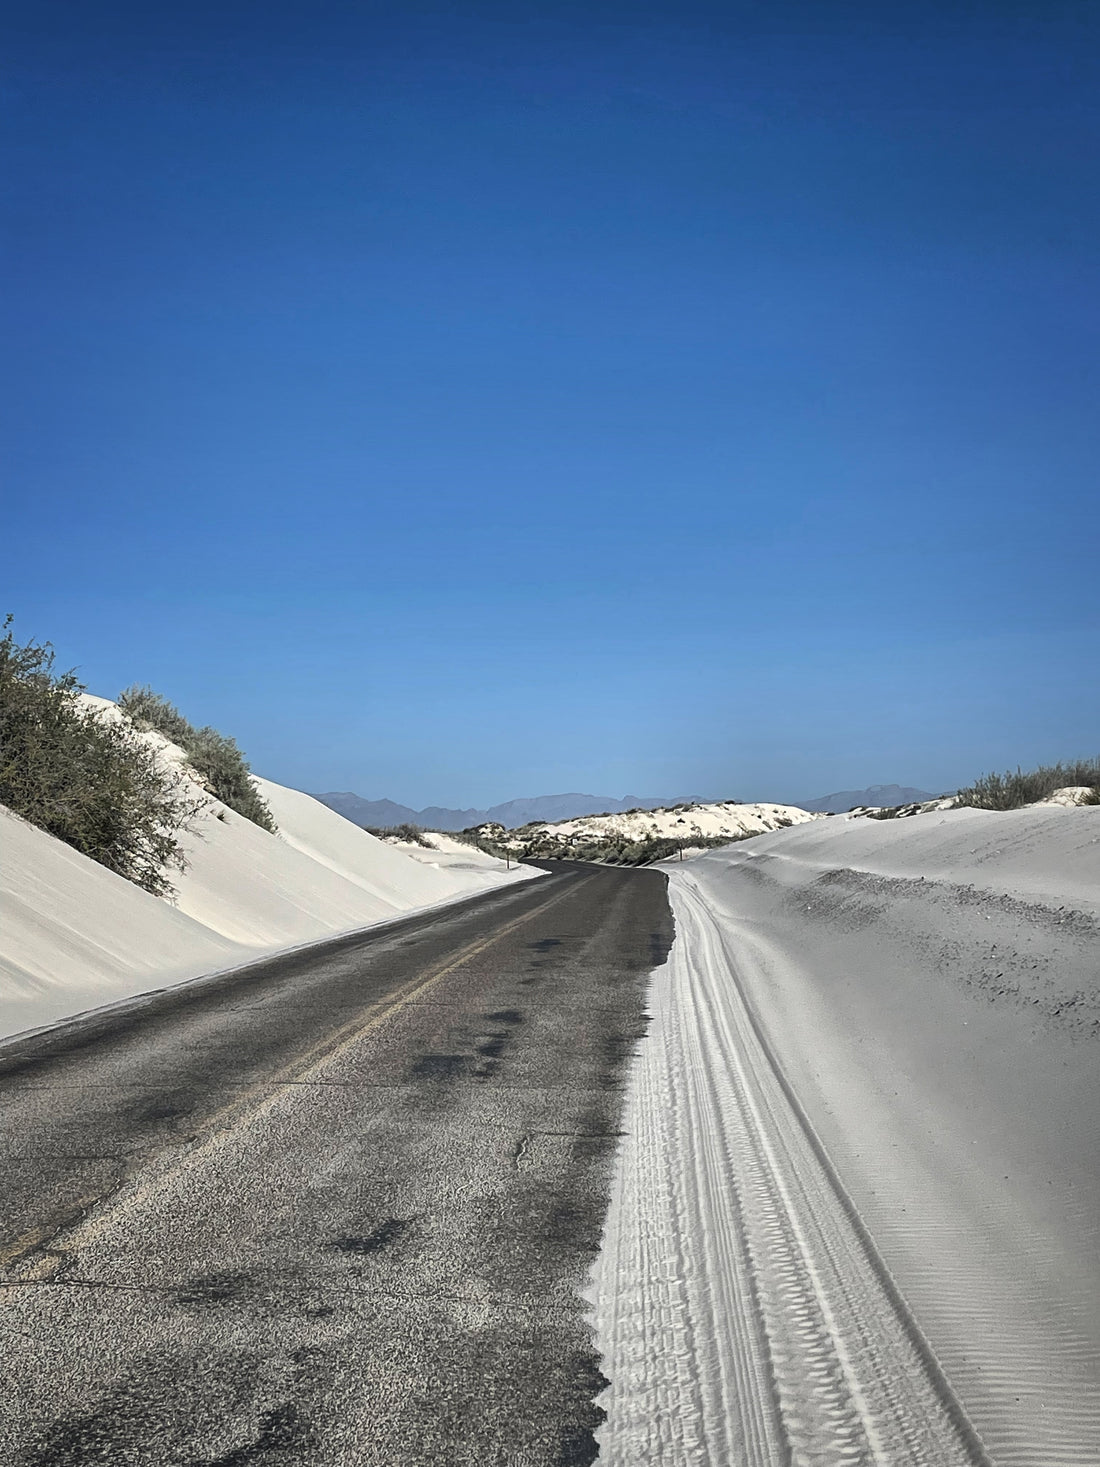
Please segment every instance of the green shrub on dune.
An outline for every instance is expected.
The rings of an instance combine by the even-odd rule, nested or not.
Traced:
[[[971,786],[957,791],[956,805],[999,811],[1016,809],[1046,799],[1058,789],[1070,787],[1087,787],[1092,791],[1084,803],[1100,803],[1100,757],[1039,767],[1029,771],[1018,770],[984,775]]]
[[[379,839],[394,841],[417,845],[424,848],[433,849],[431,841],[426,838],[423,828],[415,824],[405,822],[391,827],[362,827],[370,834]]]
[[[81,703],[83,688],[72,671],[58,674],[51,644],[17,644],[8,617],[0,643],[0,802],[21,817],[156,896],[172,892],[168,871],[185,869],[179,837],[202,808],[202,799],[159,763],[154,750],[131,727]]]
[[[190,764],[206,790],[228,807],[267,831],[275,834],[277,827],[270,811],[252,782],[249,764],[235,740],[208,726],[196,728],[166,699],[148,686],[135,685],[120,693],[118,704],[136,725],[154,729],[184,750]]]

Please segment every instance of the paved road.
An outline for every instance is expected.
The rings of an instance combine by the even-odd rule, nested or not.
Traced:
[[[0,1461],[13,1467],[62,1467],[90,1463],[244,1467],[248,1464],[415,1464],[528,1467],[591,1462],[601,1378],[578,1295],[600,1239],[627,1060],[643,1029],[646,974],[665,959],[673,929],[660,873],[558,865],[542,879],[152,999],[0,1051],[0,1374]]]

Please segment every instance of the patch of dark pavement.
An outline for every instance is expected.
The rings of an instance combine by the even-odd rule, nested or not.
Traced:
[[[520,1010],[513,1008],[492,1011],[484,1016],[489,1023],[500,1024],[517,1025],[523,1022],[524,1015]]]
[[[109,1463],[113,1467],[175,1462],[183,1467],[239,1467],[260,1460],[273,1463],[303,1460],[300,1453],[315,1440],[309,1423],[292,1400],[271,1399],[275,1376],[296,1373],[293,1360],[262,1360],[254,1351],[214,1350],[199,1356],[158,1355],[141,1358],[85,1409],[65,1415],[51,1423],[41,1439],[15,1456],[11,1467],[86,1467],[92,1463]]]
[[[185,1305],[212,1305],[254,1302],[257,1281],[254,1275],[247,1272],[226,1272],[194,1276],[172,1290],[172,1296],[177,1303]]]
[[[650,932],[648,942],[649,952],[648,956],[651,968],[655,969],[665,964],[669,948],[664,934],[657,932]]]
[[[428,1080],[446,1082],[458,1079],[466,1072],[469,1066],[469,1056],[452,1053],[428,1053],[417,1057],[410,1067],[410,1077],[415,1080]]]
[[[405,1235],[415,1221],[411,1218],[388,1218],[367,1234],[344,1234],[332,1240],[330,1246],[343,1253],[364,1256],[380,1252]]]
[[[594,1351],[574,1352],[570,1360],[571,1374],[590,1401],[590,1407],[582,1419],[561,1433],[554,1467],[589,1467],[600,1453],[593,1433],[606,1420],[606,1411],[593,1400],[611,1384],[600,1368],[600,1358]]]
[[[302,1461],[301,1452],[316,1443],[316,1437],[308,1420],[293,1402],[285,1402],[265,1412],[259,1420],[257,1434],[253,1440],[217,1457],[194,1462],[194,1467],[244,1467],[259,1460],[270,1461],[287,1453],[294,1453],[292,1460]]]

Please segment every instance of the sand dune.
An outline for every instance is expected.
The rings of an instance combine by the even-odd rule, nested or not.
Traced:
[[[0,871],[0,1038],[167,984],[244,963],[262,954],[367,925],[497,885],[542,874],[529,867],[512,867],[469,849],[461,862],[426,864],[374,838],[308,796],[261,779],[256,781],[280,828],[273,836],[211,798],[192,833],[183,838],[188,868],[174,878],[177,891],[171,901],[153,897],[0,807],[0,836],[5,854]],[[182,751],[151,734],[168,765],[181,766]],[[118,716],[113,704],[89,699],[108,717]]]
[[[423,831],[417,843],[386,837],[387,843],[418,862],[440,870],[464,873],[467,879],[495,882],[496,874],[517,869],[514,858],[508,863],[450,834],[437,831]]]
[[[669,869],[678,936],[668,965],[653,977],[654,1024],[636,1062],[624,1147],[594,1292],[605,1371],[612,1378],[601,1461],[677,1464],[865,1461],[926,1467],[987,1460],[1016,1467],[1088,1467],[1100,1460],[1100,1273],[1097,1249],[1100,1208],[1100,810],[1047,807],[1000,814],[963,810],[898,821],[831,820],[773,834]]]
[[[689,848],[694,838],[725,838],[735,840],[810,821],[825,820],[825,816],[810,813],[797,807],[770,803],[741,804],[734,800],[581,817],[550,823],[533,824],[511,831],[496,830],[493,835],[494,842],[519,851],[542,836],[579,844],[620,837],[631,842],[663,837],[680,840]]]

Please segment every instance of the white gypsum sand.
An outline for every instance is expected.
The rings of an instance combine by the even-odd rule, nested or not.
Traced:
[[[542,839],[579,846],[602,841],[638,842],[664,838],[682,842],[685,849],[695,844],[719,838],[733,840],[827,817],[792,806],[767,803],[742,804],[733,800],[581,817],[554,822],[533,823],[510,831],[491,824],[484,826],[494,843],[515,851],[537,848]]]
[[[1091,1467],[1100,1460],[1100,1171],[1096,1124],[1100,1097],[1100,810],[1042,807],[1001,814],[963,810],[892,821],[836,819],[778,833],[669,868],[677,934],[668,965],[653,976],[653,1023],[635,1061],[611,1210],[593,1285],[598,1339],[609,1379],[600,1459],[612,1464],[869,1463],[929,1467],[988,1459],[1007,1467]]]
[[[154,897],[0,807],[0,1039],[169,984],[252,961],[264,954],[348,931],[542,873],[531,867],[429,866],[375,838],[308,796],[259,778],[256,782],[280,829],[274,836],[209,797],[193,831],[182,838],[188,869],[171,875],[177,892],[172,899]],[[167,766],[183,768],[182,751],[150,733]],[[120,716],[112,703],[89,698],[105,717]]]
[[[415,860],[439,870],[463,873],[466,880],[495,886],[499,877],[518,868],[514,857],[509,861],[497,857],[447,833],[425,830],[421,834],[422,843],[387,837],[387,843]]]

